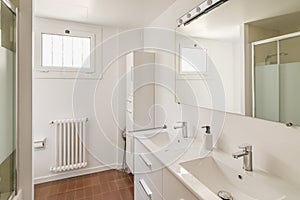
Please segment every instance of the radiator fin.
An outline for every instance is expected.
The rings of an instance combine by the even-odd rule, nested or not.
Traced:
[[[86,154],[85,143],[86,127],[87,119],[67,119],[65,120],[56,120],[50,123],[54,125],[55,133],[55,166],[50,168],[50,171],[55,172],[60,172],[83,168],[87,166],[85,155]]]

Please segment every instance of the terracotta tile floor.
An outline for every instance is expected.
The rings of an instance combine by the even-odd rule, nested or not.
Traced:
[[[134,189],[133,176],[123,172],[115,170],[109,170],[102,172],[66,179],[47,183],[39,184],[35,185],[35,190],[34,199],[37,200],[134,200]]]

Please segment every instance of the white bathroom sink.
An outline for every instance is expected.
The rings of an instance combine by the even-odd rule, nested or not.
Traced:
[[[177,160],[185,151],[189,148],[193,141],[193,138],[184,138],[180,135],[173,134],[173,133],[169,134],[169,133],[165,131],[163,132],[154,132],[146,134],[143,135],[143,137],[139,137],[139,140],[147,146],[151,152],[152,152],[158,156],[163,156],[165,160],[166,159],[170,159],[173,161]]]
[[[149,136],[148,137],[147,139],[152,143],[158,147],[162,147],[167,146],[172,142],[172,138],[169,136],[168,132],[160,132],[153,135]]]
[[[276,177],[269,174],[263,171],[257,170],[252,171],[254,172],[245,172],[241,169],[237,169],[232,166],[227,165],[211,156],[209,157],[185,162],[180,164],[187,172],[197,179],[203,184],[210,190],[217,195],[219,191],[224,191],[229,192],[232,196],[234,200],[274,200],[297,199],[297,193],[291,185],[287,184],[281,180]]]
[[[192,142],[193,141],[192,138],[183,138],[180,136],[173,135],[175,136],[173,137],[172,138],[168,132],[161,132],[159,133],[158,133],[148,137],[147,139],[151,146],[154,146],[157,151],[165,151],[163,152],[182,150],[188,148]]]
[[[166,152],[172,151],[175,152],[173,151],[178,151],[182,152],[188,149],[193,141],[192,138],[178,138],[174,139],[170,144],[163,149],[165,153]]]

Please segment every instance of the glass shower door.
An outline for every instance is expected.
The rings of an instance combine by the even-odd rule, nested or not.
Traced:
[[[255,103],[255,107],[254,114],[255,112],[255,117],[268,120],[275,121],[279,121],[279,72],[278,63],[277,46],[277,42],[269,42],[271,43],[266,43],[255,46],[254,51],[255,51],[254,60],[254,72],[255,80],[254,78],[255,97],[254,101]]]
[[[0,16],[0,44],[1,42],[0,51],[0,200],[8,200],[13,194],[14,196],[16,177],[16,146],[15,142],[16,134],[16,73],[16,36],[15,32],[16,22],[16,17],[13,11],[1,1]]]
[[[279,41],[280,55],[280,86],[280,122],[291,123],[295,125],[300,125],[300,91],[299,93],[300,79],[300,36],[284,39]]]
[[[274,42],[268,41],[259,43],[254,45],[254,113],[254,117],[284,123],[291,125],[292,124],[300,126],[300,91],[299,93],[300,81],[300,31],[291,35],[285,35],[278,38],[274,38]]]

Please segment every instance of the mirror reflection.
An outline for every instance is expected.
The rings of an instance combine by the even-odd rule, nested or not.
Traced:
[[[176,43],[176,49],[178,56],[176,60],[176,101],[184,104],[218,110],[255,117],[272,121],[300,125],[300,97],[298,93],[300,70],[300,20],[300,5],[298,0],[279,1],[275,3],[271,0],[262,1],[256,0],[247,1],[235,0],[230,0],[225,3],[194,20],[177,28]],[[208,83],[221,81],[224,92],[224,108],[217,108],[214,104],[213,93]],[[188,91],[192,88],[192,94]]]
[[[254,101],[253,112],[255,117],[273,121],[286,122],[290,122],[294,124],[300,125],[300,96],[298,87],[300,86],[300,81],[299,77],[300,73],[300,56],[299,52],[300,44],[300,34],[296,33],[297,34],[290,34],[255,43],[253,44],[254,54]]]

